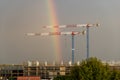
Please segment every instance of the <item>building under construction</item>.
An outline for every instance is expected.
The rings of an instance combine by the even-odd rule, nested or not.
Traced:
[[[63,64],[59,65],[55,64],[50,65],[46,63],[48,62],[45,62],[45,64],[39,64],[39,62],[34,62],[34,61],[32,62],[28,61],[27,63],[23,63],[23,65],[0,65],[0,79],[2,80],[6,79],[5,80],[12,78],[12,80],[15,79],[13,80],[17,80],[17,77],[32,76],[38,76],[43,79],[51,79],[56,76],[59,75],[66,75],[70,74],[70,69],[72,65],[65,65]]]
[[[37,61],[32,61],[34,62],[27,61],[29,62],[25,62],[21,65],[0,65],[0,80],[8,80],[6,79],[11,80],[17,80],[18,77],[24,77],[22,78],[29,77],[35,77],[39,78],[38,77],[42,79],[51,79],[55,77],[55,76],[62,75],[69,75],[70,73],[71,67],[72,69],[72,65],[71,63],[67,64],[62,64],[64,63],[58,64],[53,64],[51,65],[46,62],[41,64]],[[115,65],[117,64],[110,63],[110,66],[111,70],[115,69],[120,70],[120,65]]]

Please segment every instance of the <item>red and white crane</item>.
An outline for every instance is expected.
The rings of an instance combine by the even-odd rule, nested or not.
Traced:
[[[75,51],[74,46],[74,36],[77,35],[83,35],[87,32],[85,31],[80,32],[76,31],[71,31],[73,32],[55,32],[41,33],[27,33],[27,36],[48,36],[61,35],[71,35],[72,37],[72,62],[74,65],[74,49]]]
[[[27,33],[27,36],[47,36],[60,35],[79,35],[77,34],[81,35],[85,34],[85,31],[80,32],[76,31],[73,31],[69,32],[50,32],[46,33],[48,32],[44,33]]]
[[[77,28],[84,27],[91,27],[96,26],[94,27],[98,26],[97,27],[101,24],[73,24],[71,25],[60,25],[48,26],[43,26],[43,28],[74,28],[79,27]]]
[[[48,26],[43,26],[43,28],[75,28],[86,27],[86,48],[87,52],[86,50],[87,54],[87,58],[89,58],[89,27],[97,27],[101,24],[96,23],[98,24],[78,24],[66,25],[62,25]]]

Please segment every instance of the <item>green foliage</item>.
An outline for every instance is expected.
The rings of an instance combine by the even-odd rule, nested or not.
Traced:
[[[101,61],[96,58],[88,58],[90,59],[83,60],[80,65],[80,66],[75,65],[75,66],[72,67],[71,72],[69,76],[58,76],[53,79],[55,80],[120,80],[120,71],[113,70],[113,71],[110,70],[108,64],[104,65]]]
[[[58,76],[53,79],[54,80],[75,80],[71,78],[71,76]]]
[[[15,78],[11,77],[10,76],[9,80],[17,80]]]
[[[103,65],[101,61],[96,58],[89,58],[89,59],[82,61],[79,72],[81,73],[79,73],[80,75],[80,79],[83,80],[109,80],[110,78],[109,74],[110,76],[110,71],[108,65]]]
[[[111,72],[111,76],[110,80],[120,80],[120,71],[114,70]]]
[[[80,80],[80,66],[74,65],[76,66],[72,67],[70,76],[74,79],[72,80]]]

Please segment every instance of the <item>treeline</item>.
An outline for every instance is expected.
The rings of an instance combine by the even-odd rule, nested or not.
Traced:
[[[80,66],[74,65],[76,66],[72,67],[70,74],[71,75],[63,76],[58,76],[53,79],[56,80],[120,80],[120,71],[118,70],[110,70],[109,65],[108,64],[104,64],[99,60],[96,58],[88,58],[90,59],[83,60],[80,64]]]

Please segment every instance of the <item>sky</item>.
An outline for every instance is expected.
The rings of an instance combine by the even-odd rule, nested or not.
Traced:
[[[39,36],[29,37],[31,36],[27,36],[24,34],[31,32],[36,32],[40,33],[54,31],[56,31],[52,29],[48,29],[42,28],[43,26],[48,25],[53,25],[55,19],[58,25],[78,24],[89,23],[98,23],[102,24],[98,27],[91,27],[90,30],[90,57],[96,57],[102,60],[108,60],[106,61],[112,60],[119,61],[120,59],[120,27],[120,14],[120,4],[119,6],[120,1],[118,0],[0,0],[0,64],[18,64],[28,60],[32,61],[36,61],[37,60],[41,62],[47,61],[49,62],[58,61],[58,57],[62,61],[67,62],[71,60],[71,36],[45,36],[43,37]],[[86,59],[86,35],[77,35],[76,34],[74,43],[75,45],[75,61],[80,61],[84,59]],[[63,28],[65,29],[59,29],[59,31],[81,31],[84,29],[80,28],[71,28],[67,29]],[[51,6],[49,5],[52,5],[54,9],[53,10]]]

